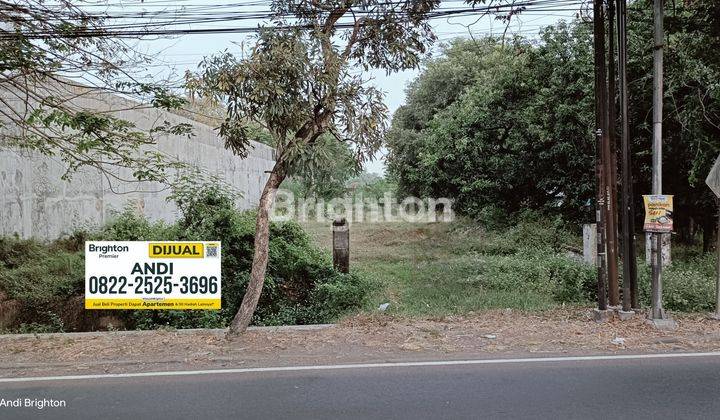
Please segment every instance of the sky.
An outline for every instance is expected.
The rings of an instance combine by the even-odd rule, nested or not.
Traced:
[[[147,74],[155,78],[174,77],[179,81],[186,70],[194,71],[203,57],[227,51],[240,52],[242,43],[251,42],[251,34],[192,34],[169,38],[162,38],[140,41],[137,45],[138,49],[154,57],[155,61],[146,69]],[[146,12],[166,16],[179,8],[193,15],[207,13],[231,13],[237,10],[245,12],[267,10],[267,0],[144,0],[141,4],[136,1],[125,1],[120,8],[112,8],[108,13]],[[533,11],[531,6],[524,12],[513,17],[508,28],[508,33],[517,33],[529,37],[536,35],[541,28],[553,24],[562,19],[570,20],[576,17],[579,11],[578,1],[568,0],[540,0],[546,3],[556,1],[554,5],[542,6],[542,10]],[[440,43],[459,37],[477,37],[502,34],[506,27],[505,23],[489,15],[481,18],[470,16],[439,19],[431,22],[440,41],[434,46],[431,55],[437,56]],[[385,93],[385,101],[391,113],[404,103],[406,86],[421,72],[417,69],[386,75],[384,71],[370,71],[371,82]],[[262,21],[245,20],[241,22],[192,23],[175,26],[184,29],[192,29],[239,26],[246,27],[257,27]],[[383,160],[386,150],[381,150],[373,161],[366,164],[365,171],[384,174],[385,165]],[[460,1],[443,1],[440,7],[468,7]]]

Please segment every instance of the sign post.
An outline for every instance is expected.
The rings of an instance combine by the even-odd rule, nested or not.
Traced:
[[[666,320],[667,317],[662,306],[662,234],[671,233],[673,229],[673,195],[666,195],[657,194],[653,195],[644,195],[645,214],[644,231],[652,233],[651,253],[652,273],[652,310],[650,319],[658,326],[660,325],[659,321]]]
[[[716,301],[716,312],[711,316],[715,319],[720,320],[720,156],[718,156],[713,167],[712,168],[706,179],[706,183],[714,193],[716,196],[716,200],[718,207],[718,227],[716,251],[718,253],[717,260]]]

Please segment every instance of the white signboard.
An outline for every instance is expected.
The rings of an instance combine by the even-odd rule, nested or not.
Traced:
[[[715,194],[716,196],[720,198],[720,157],[719,155],[715,162],[715,163],[706,179],[706,183],[711,189]]]
[[[94,241],[85,243],[85,309],[165,309],[170,310],[185,309],[216,310],[221,308],[221,245],[220,241],[208,242],[183,242],[177,241],[167,242],[123,241]]]

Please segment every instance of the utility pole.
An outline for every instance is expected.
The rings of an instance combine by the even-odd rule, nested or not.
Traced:
[[[607,316],[607,310],[606,263],[605,258],[606,254],[605,243],[605,199],[606,195],[605,188],[605,178],[603,162],[603,149],[607,133],[606,100],[605,96],[606,90],[604,19],[604,14],[602,1],[595,1],[593,4],[594,40],[595,88],[595,112],[596,116],[595,145],[596,205],[597,253],[597,276],[598,310],[596,314],[596,320],[603,320],[603,316]]]
[[[615,49],[614,22],[615,4],[614,0],[607,0],[608,6],[607,12],[608,30],[608,52],[607,56],[608,70],[607,94],[606,98],[607,108],[607,140],[604,144],[604,158],[606,182],[606,210],[607,262],[608,294],[610,306],[617,307],[619,302],[618,259],[617,224],[617,169],[615,140],[616,136],[615,76]]]
[[[618,0],[617,14],[619,89],[621,120],[622,174],[622,198],[621,202],[622,238],[623,284],[623,312],[629,312],[633,309],[638,308],[637,293],[636,261],[635,256],[633,192],[630,143],[629,138],[628,103],[627,64],[627,0]]]
[[[663,64],[664,30],[663,26],[664,14],[664,0],[654,0],[654,45],[653,60],[654,64],[653,95],[653,138],[652,195],[662,195],[662,129],[663,97]],[[652,309],[651,318],[661,320],[666,318],[662,305],[662,233],[652,232],[651,237],[652,289]]]

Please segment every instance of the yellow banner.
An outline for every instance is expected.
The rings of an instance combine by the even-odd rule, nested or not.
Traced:
[[[113,310],[114,309],[133,309],[140,310],[147,309],[151,310],[155,309],[170,310],[190,309],[199,310],[214,310],[221,309],[221,299],[166,299],[158,300],[136,299],[85,299],[85,309]]]
[[[645,210],[644,230],[648,232],[666,233],[673,231],[673,195],[643,195]]]
[[[203,243],[192,243],[152,242],[148,244],[150,258],[204,258],[204,250]]]

